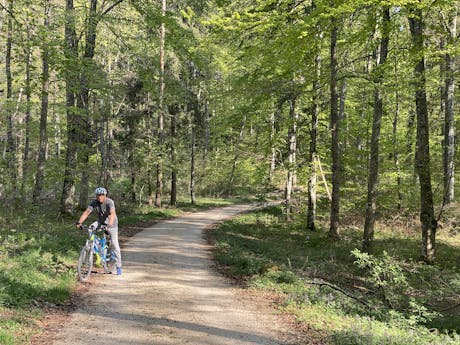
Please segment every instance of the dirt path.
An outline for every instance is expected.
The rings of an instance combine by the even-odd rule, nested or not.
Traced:
[[[125,245],[123,251],[124,266],[122,276],[96,275],[83,297],[84,302],[70,317],[54,338],[54,345],[66,344],[148,344],[169,345],[195,344],[199,345],[288,344],[292,335],[275,314],[266,304],[254,301],[216,273],[212,266],[207,245],[201,231],[212,224],[253,208],[247,205],[238,205],[188,215],[156,224],[135,235]]]

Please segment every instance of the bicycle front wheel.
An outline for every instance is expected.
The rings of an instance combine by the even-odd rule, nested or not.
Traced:
[[[77,269],[78,277],[80,281],[86,281],[89,277],[91,273],[93,265],[93,258],[92,245],[89,243],[82,248],[78,261],[78,264]]]

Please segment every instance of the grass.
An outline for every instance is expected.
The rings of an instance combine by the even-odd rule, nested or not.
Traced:
[[[236,218],[225,222],[212,232],[215,249],[215,257],[221,265],[222,271],[253,289],[267,291],[276,294],[280,309],[295,316],[300,326],[314,331],[322,344],[428,344],[460,344],[460,305],[460,236],[447,227],[439,231],[437,239],[437,261],[433,266],[419,262],[420,241],[415,222],[409,227],[398,221],[380,222],[377,227],[374,255],[365,259],[361,254],[351,255],[352,251],[361,246],[362,228],[359,219],[351,217],[343,227],[341,241],[332,242],[327,237],[327,224],[319,222],[319,230],[315,232],[306,231],[303,218],[286,223],[280,207],[273,207]],[[360,269],[358,262],[364,263]]]
[[[40,331],[36,321],[43,317],[46,306],[60,305],[68,301],[78,285],[76,277],[76,264],[79,252],[85,239],[85,234],[77,230],[73,225],[79,214],[71,218],[61,218],[56,215],[57,205],[52,202],[39,207],[30,205],[20,207],[21,211],[5,208],[0,209],[0,344],[12,345],[29,343],[32,336]],[[120,235],[130,236],[129,227],[136,224],[136,230],[145,223],[177,216],[183,212],[198,211],[242,201],[238,199],[203,199],[199,198],[196,205],[190,205],[184,200],[180,200],[177,207],[159,209],[145,205],[134,207],[119,203],[118,212],[120,223]]]

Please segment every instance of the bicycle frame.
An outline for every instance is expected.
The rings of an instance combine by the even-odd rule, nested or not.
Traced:
[[[95,254],[99,257],[105,273],[111,273],[111,267],[114,263],[114,254],[112,250],[110,250],[110,236],[104,229],[103,236],[98,236],[98,232],[102,231],[103,228],[91,225],[87,227],[82,226],[80,227],[88,232],[88,237],[85,244],[82,249],[79,257],[77,269],[79,280],[86,281],[89,277],[92,271],[93,265],[93,261]]]

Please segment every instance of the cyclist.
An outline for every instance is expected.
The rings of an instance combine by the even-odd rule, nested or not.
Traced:
[[[107,190],[102,187],[98,187],[95,191],[96,199],[92,201],[85,211],[84,211],[76,224],[77,227],[80,227],[93,210],[96,210],[98,218],[97,223],[98,226],[106,225],[111,237],[111,240],[115,256],[117,271],[117,275],[122,275],[122,269],[121,252],[118,240],[118,219],[116,213],[114,201],[107,197]]]

